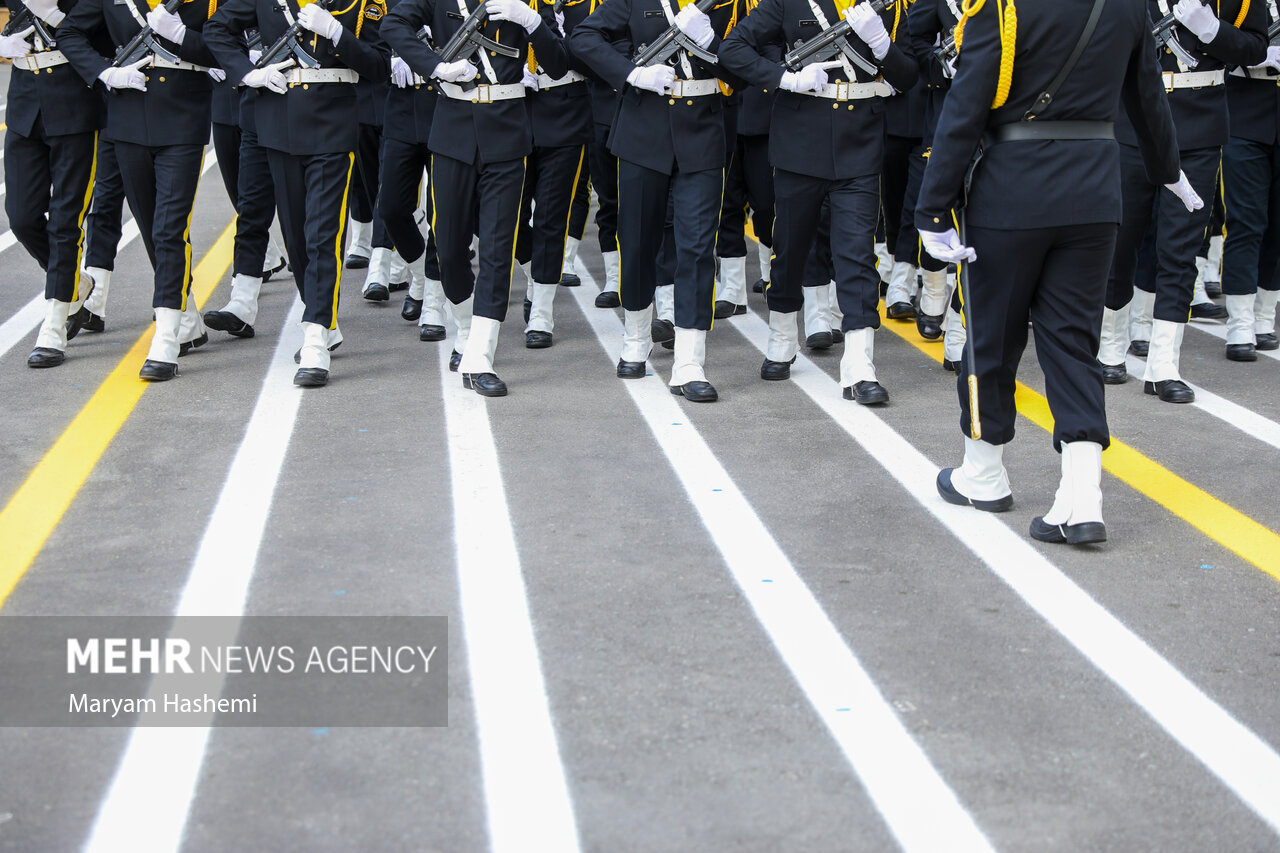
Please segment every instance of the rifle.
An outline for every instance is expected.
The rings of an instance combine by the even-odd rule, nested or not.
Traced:
[[[1170,13],[1154,26],[1153,34],[1158,47],[1165,49],[1172,53],[1185,65],[1189,68],[1196,68],[1199,63],[1181,44],[1174,29],[1177,21],[1174,15]]]
[[[718,64],[718,57],[704,49],[691,40],[674,22],[664,33],[648,45],[640,45],[633,60],[636,67],[644,67],[670,63],[681,49],[707,64]],[[716,4],[717,0],[698,0],[695,8],[704,13],[709,12]],[[661,4],[667,0],[658,0]]]
[[[452,62],[460,60],[468,60],[480,50],[488,50],[510,58],[520,58],[520,49],[498,43],[485,36],[480,29],[489,15],[485,0],[481,0],[479,4],[451,37],[439,54],[442,63]],[[479,84],[474,78],[458,84],[464,91],[474,90]],[[429,29],[424,25],[416,35],[425,42],[429,37]]]
[[[133,64],[152,54],[157,55],[170,62],[177,63],[180,57],[159,44],[151,25],[145,25],[130,41],[119,49],[111,67],[118,68]],[[165,0],[163,7],[168,13],[175,13],[183,0]]]
[[[50,49],[56,47],[56,41],[47,28],[47,25],[28,8],[25,7],[15,15],[11,17],[7,25],[0,31],[0,35],[11,36],[30,27],[34,27],[34,34]]]
[[[958,58],[958,50],[956,44],[954,33],[952,33],[939,47],[934,50],[934,59],[941,65],[945,67]]]
[[[880,74],[879,68],[854,50],[846,38],[854,31],[846,19],[842,19],[807,41],[797,41],[783,58],[783,64],[788,70],[795,71],[814,63],[830,61],[841,55],[854,65],[873,77]],[[884,12],[895,0],[867,0],[876,13]]]
[[[308,68],[319,68],[319,61],[302,48],[299,40],[305,29],[296,18],[289,28],[266,50],[262,53],[255,67],[259,69],[264,68],[277,62],[282,54],[291,54],[293,59],[298,65]],[[334,4],[335,0],[314,0],[322,10],[329,11]]]

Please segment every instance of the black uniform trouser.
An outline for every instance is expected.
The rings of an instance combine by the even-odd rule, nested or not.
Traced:
[[[570,210],[580,182],[584,176],[585,146],[535,147],[527,162],[519,221],[521,226],[517,237],[515,258],[520,263],[530,263],[532,281],[543,284],[554,284],[561,281],[565,242],[569,225]]]
[[[903,227],[898,238],[900,244],[909,240],[915,247],[911,254],[910,262],[924,270],[932,272],[944,271],[948,265],[936,259],[924,250],[919,238],[919,233],[914,224],[915,209],[928,160],[922,147],[912,153],[909,165],[908,183],[905,198],[909,203],[910,211],[905,204]],[[905,218],[910,217],[909,223]]]
[[[737,136],[733,155],[727,168],[719,234],[717,241],[717,255],[721,257],[743,257],[747,255],[745,236],[746,212],[750,207],[754,232],[760,243],[767,247],[771,246],[774,210],[773,174],[768,159],[768,136]]]
[[[30,138],[8,129],[4,140],[6,192],[5,207],[11,229],[18,240],[46,273],[44,297],[70,303],[80,298],[80,256],[83,244],[83,226],[93,197],[96,139],[98,135],[95,131],[57,136],[45,136],[42,121],[38,116]]]
[[[619,161],[609,150],[606,142],[611,126],[595,123],[592,138],[588,145],[588,168],[592,186],[595,190],[598,203],[596,218],[599,246],[602,252],[618,251],[618,191]]]
[[[432,228],[436,236],[442,283],[445,294],[453,304],[460,304],[474,294],[473,315],[501,321],[505,319],[510,292],[512,269],[526,165],[525,158],[487,163],[470,164],[436,153],[431,158],[430,186],[433,207]],[[472,272],[469,250],[473,233],[477,233],[480,241],[478,276]]]
[[[624,309],[634,311],[643,310],[652,304],[658,280],[658,259],[664,239],[665,223],[662,213],[670,203],[672,212],[674,263],[674,317],[677,328],[709,330],[713,321],[715,268],[714,255],[723,189],[724,170],[716,169],[665,174],[623,159],[618,161],[618,243],[620,254],[620,295]]]
[[[1223,179],[1227,234],[1224,249],[1222,287],[1226,295],[1250,295],[1260,289],[1272,291],[1280,289],[1276,276],[1280,253],[1280,145],[1266,144],[1233,137],[1223,149]]]
[[[377,195],[379,191],[380,162],[383,144],[382,127],[361,123],[358,127],[355,167],[350,192],[350,218],[362,223],[372,223],[371,248],[392,248],[394,244],[381,218],[377,213]]]
[[[192,252],[189,234],[190,223],[203,162],[204,146],[199,144],[183,144],[153,147],[117,141],[115,147],[127,198],[155,273],[152,307],[185,310],[192,277]]]
[[[411,143],[384,136],[377,214],[402,258],[412,264],[426,251],[425,269],[427,277],[436,281],[440,280],[439,260],[433,230],[424,238],[414,217],[421,191],[423,175],[430,165],[431,153],[425,143]],[[432,219],[432,200],[428,194],[426,208],[428,222]]]
[[[914,224],[915,198],[907,197],[910,181],[911,161],[923,154],[922,138],[916,137],[903,137],[886,134],[882,178],[882,201],[886,243],[890,254],[897,260],[914,264],[917,252],[918,236]]]
[[[776,168],[774,178],[776,204],[771,281],[765,293],[770,310],[789,313],[801,310],[803,302],[802,286],[805,282],[806,265],[819,228],[824,201],[828,202],[830,210],[830,250],[838,303],[843,314],[842,331],[879,327],[879,277],[874,264],[874,239],[880,204],[880,180],[877,174],[833,181]]]
[[[830,213],[829,204],[824,201],[819,214],[813,245],[806,258],[802,281],[803,287],[816,287],[828,285],[834,279],[834,269],[831,256],[830,231]]]
[[[85,225],[85,255],[84,266],[108,270],[113,270],[123,225],[124,186],[114,144],[105,138],[105,134],[98,133],[96,174],[92,206]]]
[[[303,322],[317,323],[328,329],[336,329],[343,256],[343,246],[354,163],[354,152],[295,155],[272,149],[266,149],[274,187],[281,228],[298,290],[304,304]]]
[[[1035,331],[1037,357],[1045,377],[1046,396],[1054,418],[1053,445],[1058,450],[1064,442],[1089,441],[1109,446],[1101,367],[1096,359],[1108,272],[1115,249],[1117,225],[1102,223],[1065,227],[1009,231],[969,226],[967,238],[981,260],[969,267],[968,337],[974,348],[983,441],[1000,446],[1013,440],[1016,416],[1015,395],[1017,370],[1027,342],[1029,319]],[[961,407],[961,430],[969,436],[968,360],[961,360],[957,383]]]
[[[242,138],[241,128],[237,125],[231,125],[214,122],[211,127],[211,135],[218,166],[229,200],[238,213],[239,203],[239,183],[240,153]]]
[[[1138,148],[1121,144],[1120,150],[1123,202],[1123,221],[1120,228],[1106,296],[1106,307],[1119,310],[1132,299],[1139,250],[1150,225],[1154,220],[1156,258],[1154,319],[1183,323],[1188,321],[1194,283],[1197,275],[1195,259],[1204,239],[1211,213],[1209,207],[1189,213],[1182,202],[1162,187],[1150,183]],[[1185,150],[1181,152],[1182,168],[1196,192],[1204,199],[1212,198],[1216,186],[1220,156],[1219,148]]]
[[[590,158],[588,153],[586,174],[579,181],[570,208],[568,228],[568,237],[580,240],[584,237],[590,203],[590,194],[593,185],[590,176]]]
[[[269,230],[276,213],[276,203],[273,179],[266,149],[260,145],[256,131],[243,130],[240,135],[237,202],[238,215],[233,272],[255,278],[262,276],[270,237]]]

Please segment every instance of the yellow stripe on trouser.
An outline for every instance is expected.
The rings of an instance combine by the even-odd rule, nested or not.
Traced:
[[[712,258],[716,257],[715,251],[718,246],[719,227],[723,205],[717,205],[716,216],[716,228],[714,232]],[[713,278],[713,283],[711,303],[711,323],[708,330],[714,330],[716,286],[716,282]],[[717,198],[723,199],[724,188],[726,179],[726,169],[722,167],[721,172],[721,190]]]
[[[521,193],[519,201],[516,207],[516,225],[513,233],[510,263],[506,275],[506,279],[508,283],[507,301],[509,302],[511,291],[511,281],[515,264],[516,247],[521,223],[519,212],[522,208],[523,204],[523,189],[528,166],[526,157],[522,158],[523,168],[521,179]]]
[[[181,310],[185,312],[187,307],[187,301],[192,281],[192,246],[190,240],[190,228],[195,206],[196,192],[193,192],[191,199],[191,206],[189,210],[183,236],[185,247],[185,261],[182,287]],[[205,152],[202,148],[199,168],[197,172],[197,190],[198,186],[199,176],[203,174],[203,163]]]
[[[92,202],[96,179],[98,131],[94,131],[93,152],[90,173],[86,188],[82,209],[78,218],[78,235],[76,259],[74,267],[73,290],[70,301],[74,303],[80,300],[79,292],[81,277],[80,273],[85,239],[86,238],[84,224]]]
[[[343,241],[347,217],[349,190],[354,164],[354,152],[350,152],[349,157],[349,166],[340,209],[340,219],[335,242],[335,249],[336,269],[331,310],[331,322],[328,329],[333,330],[337,328],[337,319],[340,287],[343,268]]]
[[[584,144],[580,150],[580,160],[576,171],[570,196],[570,202],[565,224],[563,245],[567,243],[572,215],[573,204],[576,197],[577,189],[582,174],[586,153],[586,148]],[[563,263],[563,252],[561,258],[561,278],[564,274]]]
[[[137,367],[149,350],[155,327],[149,326],[115,367],[0,512],[0,582],[0,605],[4,602],[37,557],[74,498],[146,390],[153,385],[138,378]],[[193,291],[198,303],[210,297],[230,265],[234,250],[235,220],[225,229],[196,270]]]
[[[1280,535],[1170,471],[1132,447],[1113,437],[1109,448],[1103,455],[1103,468],[1131,488],[1169,510],[1174,515],[1274,578],[1280,581]],[[1016,387],[1015,400],[1018,413],[1046,431],[1052,433],[1054,420],[1046,398],[1019,381]],[[943,360],[936,342],[927,342],[914,333],[914,327],[905,330],[897,324],[885,324],[886,328],[909,342],[936,361]]]

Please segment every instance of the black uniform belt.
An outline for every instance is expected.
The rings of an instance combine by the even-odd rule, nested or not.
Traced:
[[[1022,141],[1074,140],[1115,140],[1114,122],[1092,121],[1020,121],[997,126],[988,132],[985,140],[988,145],[1005,142]]]

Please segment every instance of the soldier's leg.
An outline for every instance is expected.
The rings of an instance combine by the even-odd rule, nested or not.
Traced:
[[[768,282],[773,230],[775,197],[773,183],[773,171],[768,159],[768,136],[746,136],[740,138],[744,180],[748,204],[751,210],[751,223],[756,238],[760,276],[753,287],[754,292],[763,293]]]
[[[31,137],[24,136],[11,130],[6,132],[4,140],[6,193],[5,198],[5,210],[11,230],[18,241],[43,270],[47,271],[50,260],[50,234],[48,217],[51,195],[51,149],[38,122]]]
[[[222,310],[206,312],[204,319],[209,328],[243,338],[253,337],[261,286],[264,279],[271,224],[275,216],[276,204],[273,180],[266,150],[259,145],[256,131],[246,130],[240,133],[238,180],[238,211],[231,294]]]
[[[305,173],[305,157],[267,148],[266,152],[274,191],[276,211],[299,298],[306,298],[303,284],[308,262],[305,225],[307,205],[307,189]]]
[[[351,192],[348,200],[351,223],[344,230],[349,230],[345,266],[351,269],[366,269],[371,259],[374,225],[374,200],[377,190],[377,174],[379,127],[362,123],[358,125],[356,157],[356,165],[351,184]]]
[[[624,332],[623,347],[616,374],[621,378],[644,378],[645,363],[652,350],[656,286],[658,282],[658,257],[663,243],[665,214],[670,196],[670,176],[621,159],[617,164],[618,171],[617,248],[620,254],[620,298],[624,313]]]
[[[1270,146],[1239,138],[1232,138],[1223,150],[1223,181],[1226,210],[1227,239],[1224,247],[1222,287],[1229,316],[1227,325],[1226,358],[1237,361],[1256,361],[1254,306],[1261,274],[1264,236],[1269,224],[1268,217],[1272,183]]]
[[[585,179],[585,146],[568,146],[541,150],[532,221],[530,230],[533,240],[530,267],[531,284],[530,289],[531,310],[526,331],[526,348],[543,348],[551,346],[554,327],[553,300],[562,277],[571,207],[579,186]]]
[[[1155,296],[1146,290],[1135,290],[1141,256],[1140,250],[1151,226],[1155,194],[1158,189],[1148,181],[1141,156],[1135,147],[1121,145],[1122,217],[1108,279],[1098,358],[1103,367],[1104,381],[1110,384],[1121,384],[1128,378],[1125,363],[1126,353],[1130,351],[1131,325],[1136,316],[1149,309]],[[1149,337],[1149,329],[1134,336],[1132,346],[1135,354],[1145,355]]]
[[[93,279],[93,286],[88,291],[84,304],[68,321],[68,339],[72,338],[80,331],[103,331],[105,327],[105,310],[114,263],[122,230],[124,191],[114,145],[98,133],[93,200],[85,225],[85,250],[83,262],[84,271]]]
[[[242,132],[238,125],[232,125],[215,122],[211,124],[211,134],[218,167],[229,199],[233,208],[239,213],[240,183],[239,178],[241,140]]]
[[[620,262],[617,238],[618,228],[618,200],[619,160],[608,150],[606,142],[609,126],[593,123],[593,136],[588,145],[588,156],[590,165],[591,185],[597,199],[596,225],[598,242],[605,270],[605,280],[602,284],[602,292],[619,293]],[[616,300],[608,300],[608,307],[617,307],[620,303],[620,297]]]
[[[813,245],[827,182],[813,177],[778,169],[775,186],[777,216],[772,234],[773,242],[772,260],[765,297],[769,310],[770,337],[761,371],[761,379],[779,380],[788,378],[799,347],[798,316],[810,289],[804,288],[806,269]],[[825,346],[830,347],[829,330],[823,331],[829,337]]]
[[[438,154],[431,156],[429,188],[432,207],[431,228],[436,240],[442,286],[457,327],[457,336],[451,357],[450,369],[456,370],[466,346],[472,323],[475,281],[469,254],[477,211],[477,173],[473,165]]]
[[[838,300],[843,315],[842,324],[845,351],[841,361],[841,386],[845,398],[867,406],[887,402],[888,392],[879,384],[874,365],[874,333],[880,327],[878,281],[874,265],[874,235],[879,198],[879,183],[874,175],[834,182],[828,194],[831,219],[830,245]]]
[[[426,159],[417,145],[385,136],[381,164],[381,178],[377,203],[377,217],[383,224],[400,257],[407,263],[410,271],[410,286],[401,311],[402,318],[411,321],[420,321],[428,285],[424,270],[426,244],[415,218]],[[432,310],[441,311],[438,277],[432,295]],[[431,324],[439,327],[443,335],[443,317],[436,317]]]

